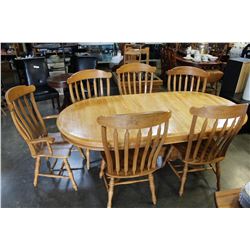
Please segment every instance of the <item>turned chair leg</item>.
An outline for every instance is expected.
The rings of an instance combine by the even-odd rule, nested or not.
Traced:
[[[69,175],[69,177],[72,183],[72,185],[75,191],[79,190],[78,189],[76,184],[74,178],[72,171],[68,162],[67,159],[62,160],[64,161],[65,165],[66,168]]]
[[[111,178],[109,183],[108,196],[108,200],[107,207],[110,208],[112,207],[112,200],[114,188],[114,178]]]
[[[86,164],[88,171],[90,168],[90,150],[88,149],[86,149]]]
[[[100,170],[99,176],[100,180],[103,176],[104,174],[105,165],[105,161],[102,159]]]
[[[152,201],[154,205],[156,205],[157,199],[156,200],[155,190],[154,179],[153,174],[149,174],[148,179],[149,177],[149,183],[152,197]]]
[[[217,191],[221,190],[220,189],[220,174],[221,176],[220,170],[220,166],[218,161],[215,166],[216,167],[216,171],[217,185]]]
[[[182,176],[181,181],[181,185],[179,191],[179,196],[182,196],[184,191],[184,188],[187,176],[188,169],[188,165],[189,164],[185,163]]]
[[[34,181],[33,183],[34,187],[37,187],[38,181],[39,171],[41,163],[40,157],[37,157],[36,159],[35,166],[34,177]]]

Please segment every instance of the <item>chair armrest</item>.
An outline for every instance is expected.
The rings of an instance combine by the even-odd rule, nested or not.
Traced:
[[[55,138],[51,137],[45,137],[41,138],[35,139],[30,140],[30,143],[35,144],[45,142],[51,144],[55,141]]]
[[[58,114],[56,115],[51,115],[43,117],[44,120],[53,119],[57,119],[59,115]]]

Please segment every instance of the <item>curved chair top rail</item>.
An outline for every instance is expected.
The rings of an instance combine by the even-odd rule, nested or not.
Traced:
[[[189,75],[198,76],[202,77],[207,78],[209,77],[209,73],[202,69],[196,67],[188,66],[180,66],[173,68],[167,71],[167,74],[170,75]]]
[[[166,122],[171,116],[171,112],[157,111],[155,112],[135,113],[125,114],[121,114],[110,116],[102,116],[98,117],[97,121],[100,125],[109,127],[114,128],[127,129],[131,129],[146,128],[151,126],[155,126],[161,123]]]
[[[67,83],[70,84],[79,81],[88,79],[101,78],[110,78],[112,77],[112,73],[111,72],[107,72],[102,70],[93,69],[90,69],[86,70],[82,70],[75,73],[67,79]]]
[[[146,72],[155,73],[156,69],[156,67],[151,66],[147,64],[141,63],[127,63],[129,64],[125,64],[121,66],[121,67],[116,70],[117,74],[131,72],[140,72],[144,71]]]
[[[36,87],[33,85],[28,86],[24,85],[19,85],[21,86],[16,86],[12,88],[7,91],[5,96],[6,98],[7,103],[10,105],[12,102],[25,95],[32,93],[36,90]]]

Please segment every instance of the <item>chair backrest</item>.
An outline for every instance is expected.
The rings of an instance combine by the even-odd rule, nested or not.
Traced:
[[[73,70],[72,74],[73,73],[86,69],[96,69],[97,63],[97,58],[92,56],[74,56],[71,58],[72,72]]]
[[[126,47],[124,53],[124,64],[138,62],[140,63],[141,62],[144,55],[145,55],[145,60],[146,64],[149,64],[149,58],[150,52],[149,47],[143,48],[136,48]]]
[[[70,94],[72,103],[85,99],[95,97],[107,95],[108,97],[110,94],[110,78],[112,77],[112,73],[94,69],[91,69],[87,70],[82,70],[74,74],[66,80],[69,85]],[[105,95],[105,91],[106,89],[106,93]]]
[[[156,67],[153,67],[147,64],[139,63],[132,63],[128,64],[125,64],[116,70],[116,72],[118,76],[118,86],[120,94],[134,94],[147,93],[151,93],[153,89],[154,78],[154,74],[156,71]]]
[[[48,67],[46,61],[44,57],[36,57],[32,58],[26,58],[22,60],[24,64],[25,73],[28,85],[32,85],[33,84],[37,86],[42,85],[46,85],[47,83],[47,79],[49,76],[49,72]]]
[[[194,67],[186,66],[179,66],[167,71],[168,79],[168,91],[196,91],[205,92],[207,83],[207,80],[209,76],[209,73],[202,69]]]
[[[16,128],[20,134],[29,146],[32,155],[34,156],[39,149],[42,145],[38,144],[34,145],[30,143],[31,140],[41,138],[47,136],[47,130],[43,119],[39,111],[36,103],[34,97],[35,86],[33,85],[29,86],[21,85],[12,88],[7,91],[5,95],[9,110],[10,110],[11,116]]]
[[[245,121],[248,104],[237,104],[239,105],[225,106],[207,106],[199,108],[193,107],[190,110],[190,112],[193,116],[188,141],[186,153],[185,157],[185,161],[195,164],[204,164],[213,162],[217,162],[223,159],[225,156],[227,149],[235,135],[238,133]],[[199,124],[200,129],[196,128]],[[198,133],[198,137],[196,136]]]
[[[158,112],[130,114],[122,114],[106,117],[102,116],[97,119],[98,122],[101,126],[102,139],[104,148],[107,165],[107,173],[111,175],[126,176],[139,174],[139,175],[156,168],[156,162],[161,148],[166,139],[168,130],[168,122],[172,112],[164,112],[160,111]]]

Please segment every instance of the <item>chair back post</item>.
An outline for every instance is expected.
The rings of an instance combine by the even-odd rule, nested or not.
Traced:
[[[181,66],[173,68],[167,71],[168,79],[168,84],[167,82],[168,90],[169,91],[196,91],[205,92],[207,83],[207,80],[209,76],[209,73],[202,69],[194,67],[188,66]]]
[[[119,92],[121,95],[128,94],[152,93],[154,81],[153,82],[155,71],[156,73],[156,67],[153,67],[147,64],[139,63],[132,63],[128,64],[125,64],[116,70],[116,72],[118,76],[118,84]]]
[[[225,106],[207,106],[199,108],[193,107],[190,110],[190,112],[193,116],[188,141],[185,157],[185,161],[189,163],[198,165],[219,162],[224,158],[229,145],[234,137],[239,131],[246,120],[246,115],[248,104],[237,104],[239,105]],[[201,127],[197,134],[197,124]]]
[[[37,144],[37,145],[32,144],[30,140],[38,139],[47,136],[48,134],[44,121],[38,109],[34,96],[35,89],[36,89],[34,85],[29,86],[21,85],[12,88],[7,91],[5,96],[11,116],[16,128],[22,137],[28,145],[30,149],[32,156],[35,156],[41,145]]]
[[[168,124],[171,114],[171,112],[158,111],[158,112],[127,114],[116,115],[107,117],[98,117],[97,122],[101,125],[102,139],[105,152],[105,156],[107,164],[107,175],[124,176],[132,176],[136,175],[138,176],[145,175],[145,173],[153,172],[156,168],[156,162],[162,146],[166,140],[168,129]]]
[[[67,79],[67,82],[69,86],[70,95],[72,103],[74,103],[84,99],[89,98],[103,96],[105,95],[104,90],[106,84],[106,95],[109,96],[110,94],[110,80],[112,76],[112,73],[103,71],[101,70],[93,69],[89,69],[87,70],[82,70],[78,72],[77,72]]]

